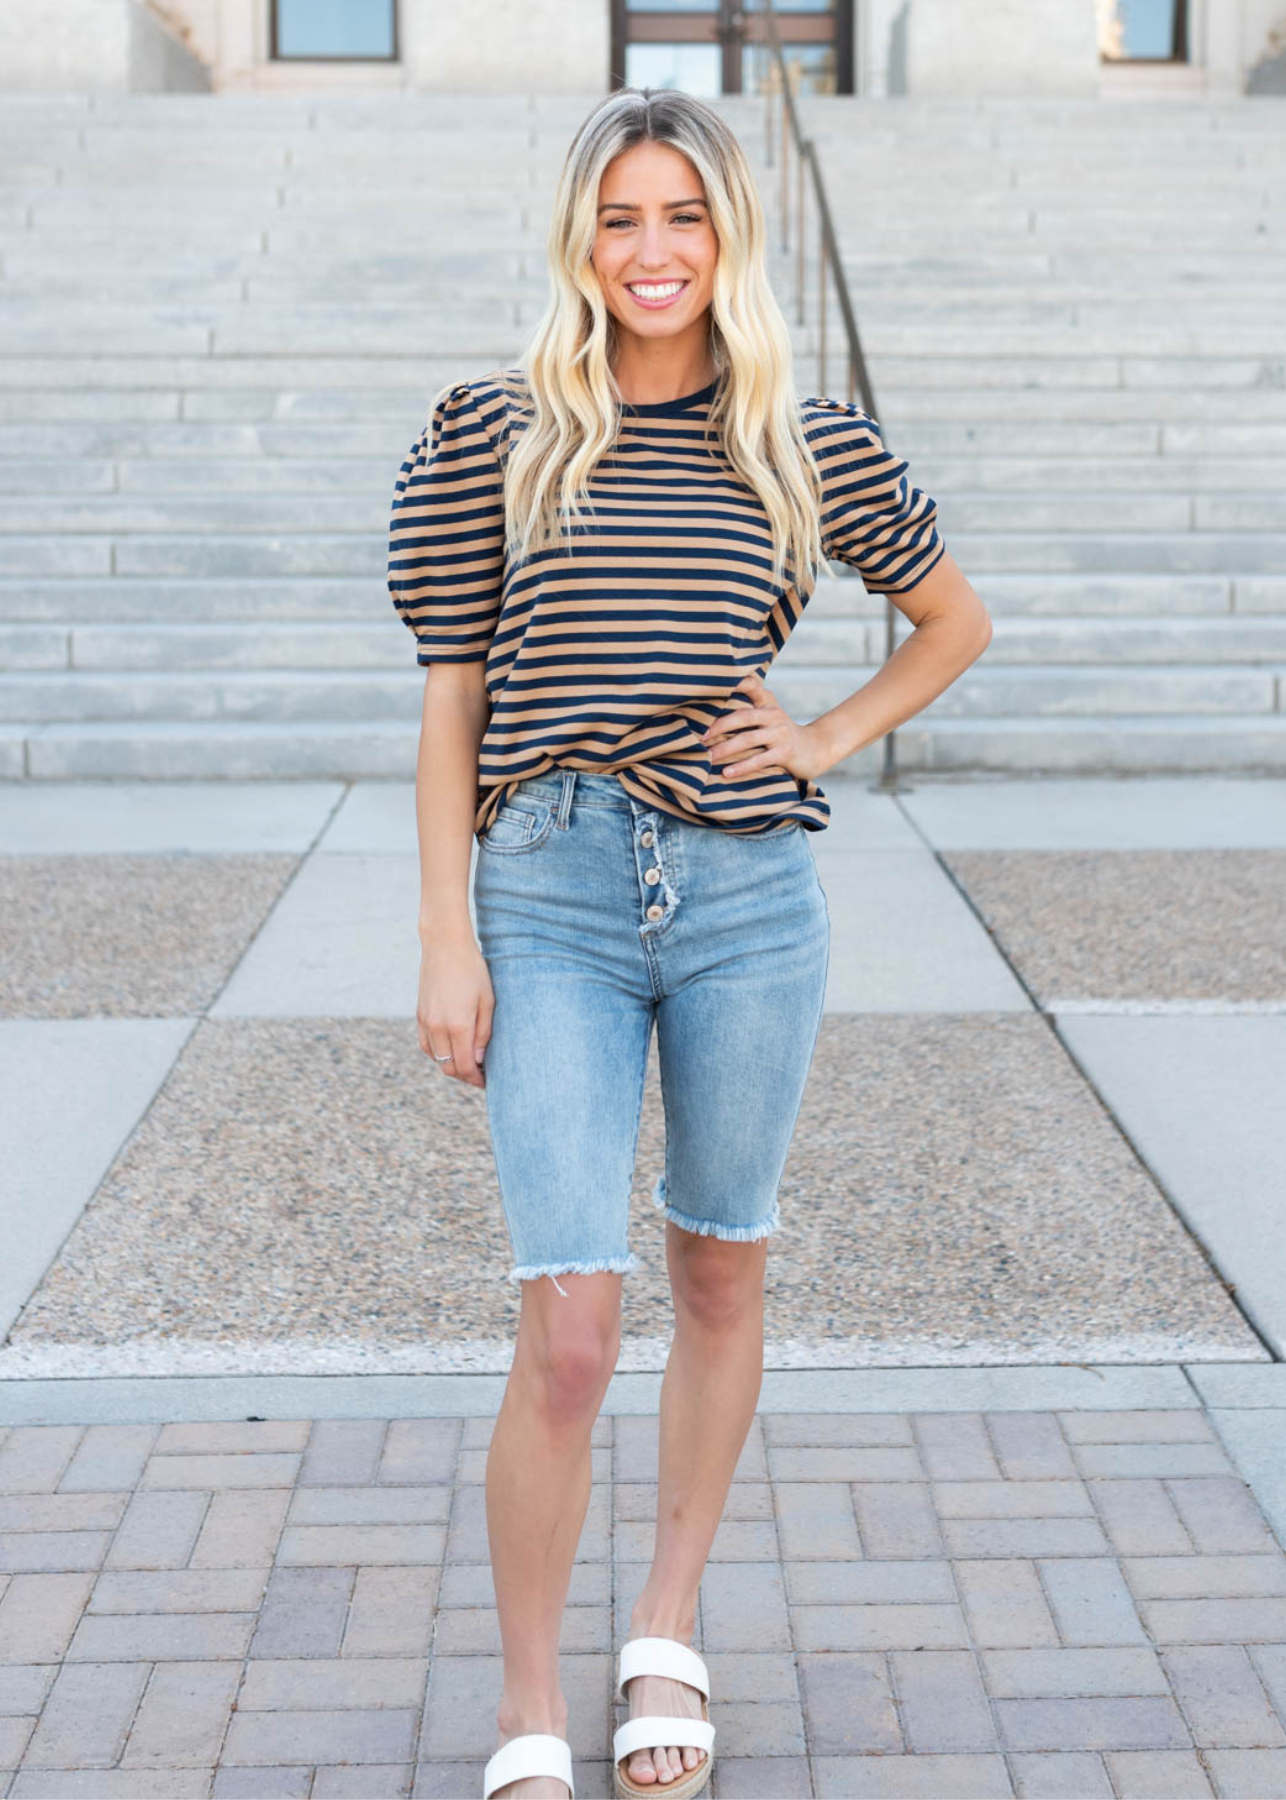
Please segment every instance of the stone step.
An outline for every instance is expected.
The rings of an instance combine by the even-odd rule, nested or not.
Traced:
[[[132,577],[103,571],[69,576],[0,577],[0,622],[63,630],[132,625],[181,629],[252,622],[256,628],[294,621],[342,625],[367,624],[386,603],[382,579],[369,572],[351,576],[211,577]],[[988,573],[984,582],[986,603],[995,618],[1138,621],[1154,632],[1178,618],[1218,623],[1229,617],[1286,615],[1286,575],[1071,574],[1040,571]],[[832,564],[833,575],[821,575],[809,602],[807,617],[884,619],[887,602],[839,564]]]
[[[103,670],[255,673],[266,670],[352,673],[404,669],[414,644],[390,606],[387,616],[368,607],[362,617],[309,621],[306,635],[297,621],[267,617],[219,623],[89,622],[0,623],[0,672],[62,672],[70,683]],[[1197,665],[1203,669],[1286,664],[1286,615],[1124,619],[1011,616],[994,609],[994,636],[986,654],[986,666]],[[870,665],[885,659],[884,604],[860,612],[829,610],[814,595],[805,616],[773,665]],[[911,624],[899,611],[894,618],[897,642],[909,635]],[[860,584],[830,583],[831,592]]]
[[[0,674],[0,718],[7,722],[163,720],[343,720],[355,722],[418,714],[422,704],[423,673],[405,654],[412,647],[408,636],[400,668],[240,668],[212,672],[181,669],[77,671],[21,670]],[[1161,663],[1082,667],[978,662],[925,709],[936,717],[1000,717],[1021,711],[1034,717],[1095,716],[1110,713],[1251,716],[1281,712],[1283,661],[1255,666]],[[796,717],[809,718],[841,702],[870,675],[867,663],[817,664],[792,657],[772,678],[773,692]]]
[[[343,721],[256,723],[132,722],[0,727],[0,767],[10,779],[231,778],[305,777],[350,780],[380,777],[413,780],[420,726],[416,718],[350,724]],[[1220,770],[1286,772],[1286,715],[1235,718],[1181,714],[1046,720],[1019,714],[1005,719],[911,721],[896,730],[898,765],[905,770],[977,769],[1016,773],[1190,772]],[[884,755],[882,739],[834,766],[837,772],[880,769]]]

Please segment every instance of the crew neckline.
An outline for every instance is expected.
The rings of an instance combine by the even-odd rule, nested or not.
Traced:
[[[719,383],[717,375],[711,382],[689,394],[665,402],[649,403],[631,403],[621,400],[620,409],[626,413],[647,416],[660,416],[677,415],[713,398]]]

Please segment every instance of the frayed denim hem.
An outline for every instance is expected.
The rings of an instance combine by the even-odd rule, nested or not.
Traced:
[[[779,1201],[775,1197],[770,1212],[764,1220],[747,1226],[729,1226],[707,1219],[700,1219],[679,1210],[666,1200],[665,1177],[661,1175],[655,1184],[652,1195],[652,1204],[663,1211],[665,1217],[686,1231],[701,1235],[714,1236],[725,1241],[756,1241],[776,1231],[780,1225]]]
[[[641,1266],[642,1258],[630,1251],[626,1256],[545,1264],[519,1265],[508,1272],[507,1280],[516,1283],[530,1279],[538,1279],[547,1275],[554,1279],[554,1284],[560,1294],[566,1296],[567,1290],[559,1285],[556,1279],[558,1274],[573,1273],[587,1274],[599,1272],[627,1273]]]

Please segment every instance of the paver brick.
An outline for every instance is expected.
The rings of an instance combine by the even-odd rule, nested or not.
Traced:
[[[238,1700],[239,1710],[283,1710],[401,1708],[418,1707],[423,1703],[428,1671],[428,1658],[348,1657],[331,1659],[313,1658],[249,1660]]]
[[[461,1421],[449,1418],[396,1419],[390,1423],[376,1477],[379,1482],[417,1485],[450,1484],[461,1450]]]
[[[1203,1600],[1141,1600],[1137,1610],[1154,1641],[1165,1644],[1280,1643],[1286,1640],[1286,1598],[1227,1598]]]
[[[14,1575],[0,1600],[0,1664],[35,1664],[58,1661],[64,1656],[93,1586],[94,1575],[79,1573]]]
[[[932,1481],[994,1481],[1002,1478],[982,1413],[919,1413],[914,1416],[914,1427],[925,1471]]]
[[[1081,1444],[1072,1448],[1075,1459],[1083,1475],[1103,1477],[1207,1477],[1232,1474],[1232,1466],[1220,1445],[1213,1442]]]
[[[84,1615],[68,1649],[69,1661],[163,1661],[244,1658],[255,1626],[254,1612],[182,1614]]]
[[[11,1533],[0,1533],[0,1569],[7,1573],[34,1572],[69,1572],[99,1568],[112,1540],[110,1531],[70,1531],[42,1532],[22,1531]]]
[[[810,1800],[814,1792],[807,1757],[731,1758],[725,1756],[717,1759],[721,1777],[720,1792],[734,1800]],[[605,1779],[610,1780],[610,1765],[605,1765]],[[580,1777],[574,1766],[574,1773],[579,1784]]]
[[[427,1655],[432,1638],[435,1611],[441,1576],[437,1567],[419,1566],[411,1568],[366,1567],[358,1569],[342,1645],[345,1657],[412,1657]]]
[[[309,1421],[230,1421],[178,1422],[162,1425],[154,1447],[154,1455],[199,1455],[303,1451],[307,1443],[310,1429]]]
[[[1168,1679],[1197,1745],[1206,1747],[1261,1748],[1286,1747],[1286,1732],[1273,1712],[1263,1686],[1243,1646],[1174,1646],[1161,1653]]]
[[[263,1488],[291,1487],[300,1463],[300,1453],[250,1454],[168,1455],[152,1456],[145,1467],[141,1482],[143,1490]]]
[[[291,1498],[288,1490],[265,1489],[222,1492],[213,1494],[189,1560],[193,1568],[227,1569],[269,1567],[274,1561]]]
[[[1189,1748],[1191,1740],[1177,1705],[1170,1697],[1136,1696],[1015,1699],[998,1699],[993,1703],[1005,1748],[1017,1750],[1106,1750],[1116,1748]]]
[[[786,1756],[805,1754],[807,1747],[802,1713],[798,1702],[735,1702],[724,1699],[719,1708],[718,1740],[726,1746],[727,1753],[739,1756],[757,1756],[773,1760]],[[622,1720],[629,1715],[622,1710]]]
[[[1014,1793],[1021,1800],[1115,1800],[1116,1793],[1109,1778],[1101,1755],[1093,1752],[1035,1752],[1010,1754],[1009,1760],[1014,1782]]]
[[[1250,1645],[1247,1652],[1280,1718],[1286,1725],[1286,1644]]]
[[[227,1764],[313,1763],[398,1763],[409,1759],[413,1752],[417,1714],[414,1710],[353,1708],[337,1712],[306,1710],[263,1712],[237,1711],[230,1721],[223,1754]]]
[[[407,1763],[395,1765],[325,1766],[317,1769],[311,1792],[313,1800],[401,1800],[411,1795],[415,1772],[414,1765]],[[573,1763],[573,1776],[579,1783],[580,1777]],[[474,1792],[472,1787],[463,1791]]]
[[[1207,1554],[1266,1554],[1280,1549],[1250,1490],[1240,1478],[1236,1476],[1175,1479],[1167,1482],[1167,1491],[1198,1551]]]
[[[287,1516],[291,1525],[350,1525],[446,1523],[450,1514],[451,1488],[444,1486],[407,1486],[319,1487],[295,1491]]]
[[[1008,1481],[1075,1479],[1078,1473],[1067,1443],[1060,1430],[1057,1418],[1053,1414],[1028,1411],[994,1411],[983,1414],[984,1423],[1002,1473]]]
[[[118,1491],[127,1493],[137,1485],[158,1430],[155,1425],[145,1424],[104,1425],[87,1427],[59,1483],[60,1494]]]
[[[0,1716],[36,1715],[44,1704],[57,1671],[53,1665],[0,1665]]]
[[[213,1769],[131,1768],[80,1770],[46,1770],[23,1768],[18,1774],[10,1790],[9,1800],[203,1800],[211,1792]]]
[[[922,1752],[968,1751],[998,1749],[996,1733],[974,1653],[970,1650],[915,1650],[894,1650],[889,1658],[909,1751]]]
[[[0,1717],[0,1792],[4,1791],[10,1774],[20,1762],[37,1721],[36,1716],[7,1715]]]
[[[842,1481],[777,1481],[776,1487],[776,1523],[783,1556],[792,1561],[798,1557],[859,1557],[862,1548],[857,1539],[857,1520],[851,1488]]]
[[[54,1492],[84,1432],[83,1426],[24,1426],[10,1429],[0,1447],[0,1494],[29,1494]]]
[[[712,1650],[784,1650],[791,1647],[789,1621],[782,1573],[777,1565],[760,1566],[727,1563],[706,1565],[699,1588],[704,1646]]]
[[[171,1569],[186,1567],[212,1499],[206,1492],[136,1492],[132,1497],[104,1561],[104,1568]]]
[[[812,1605],[791,1607],[791,1621],[797,1648],[811,1651],[916,1648],[966,1648],[969,1639],[959,1605],[873,1605]]]
[[[286,1524],[279,1544],[277,1560],[281,1566],[410,1565],[442,1562],[447,1529],[442,1525],[297,1526]]]
[[[1117,1555],[1190,1554],[1195,1546],[1165,1484],[1158,1478],[1134,1479],[1098,1479],[1087,1482],[1087,1490]]]
[[[338,1653],[354,1583],[354,1571],[350,1568],[276,1568],[270,1577],[251,1646],[251,1654],[257,1658],[279,1658],[301,1656],[333,1656]]]
[[[945,1555],[945,1548],[927,1482],[901,1484],[854,1484],[852,1491],[865,1556],[910,1559]]]
[[[1017,1480],[933,1483],[932,1494],[940,1519],[1029,1519],[1094,1514],[1087,1486],[1079,1480],[1042,1480]]]
[[[243,1767],[224,1765],[217,1770],[213,1790],[214,1800],[305,1800],[314,1790],[314,1770],[311,1766],[272,1767],[267,1768],[250,1765]]]
[[[384,1421],[361,1419],[330,1419],[313,1421],[298,1480],[299,1487],[322,1485],[364,1485],[376,1480],[387,1426]]]
[[[258,1569],[183,1570],[175,1571],[108,1571],[100,1576],[92,1591],[88,1611],[92,1614],[136,1614],[226,1612],[254,1611],[260,1604],[270,1572],[266,1567]]]
[[[1031,1648],[1023,1650],[985,1649],[979,1653],[984,1677],[989,1693],[998,1698],[1099,1696],[1149,1694],[1167,1694],[1170,1690],[1157,1652],[1149,1646],[1133,1648],[1087,1648],[1067,1647]]]
[[[1119,1800],[1208,1800],[1214,1791],[1195,1752],[1190,1750],[1105,1752],[1103,1760],[1109,1769]],[[1238,1790],[1228,1788],[1229,1797]]]
[[[235,1664],[168,1662],[155,1667],[131,1729],[122,1762],[127,1766],[208,1767],[217,1763],[241,1672]]]
[[[843,1561],[814,1561],[785,1564],[788,1597],[792,1603],[821,1604],[950,1602],[956,1599],[950,1564],[942,1560],[857,1560]]]
[[[1013,1792],[1002,1756],[985,1753],[947,1753],[897,1756],[813,1757],[815,1792],[821,1800],[945,1800],[999,1800]]]
[[[1286,1595],[1286,1556],[1277,1555],[1148,1557],[1126,1558],[1121,1565],[1134,1593],[1143,1598],[1204,1598]]]
[[[1114,1557],[1041,1561],[1039,1570],[1062,1641],[1069,1645],[1103,1645],[1141,1643],[1147,1641],[1133,1598]]]
[[[67,1769],[94,1766],[109,1767],[118,1760],[150,1671],[144,1662],[116,1663],[66,1664],[59,1671],[24,1760],[29,1767]]]
[[[1219,1793],[1230,1798],[1242,1796],[1256,1800],[1286,1800],[1286,1751],[1266,1749],[1218,1749],[1205,1752],[1205,1759],[1214,1776]]]
[[[1109,1551],[1110,1546],[1097,1519],[1093,1517],[1009,1518],[1005,1519],[942,1519],[942,1537],[952,1558],[992,1557],[1017,1558],[1050,1557],[1082,1558]]]
[[[895,1413],[814,1413],[760,1413],[766,1448],[785,1447],[840,1447],[915,1446],[908,1415]]]
[[[59,1492],[32,1496],[18,1495],[0,1497],[0,1533],[44,1533],[86,1531],[114,1531],[121,1521],[129,1496],[125,1493],[74,1493]]]
[[[1058,1643],[1058,1632],[1034,1566],[1025,1560],[961,1561],[952,1567],[976,1645],[999,1648],[1052,1646]]]
[[[922,1480],[924,1473],[914,1447],[833,1447],[803,1448],[786,1446],[772,1448],[767,1451],[769,1474],[773,1482],[901,1482]]]
[[[1215,1435],[1201,1407],[1179,1409],[1062,1411],[1056,1415],[1067,1441],[1080,1444],[1216,1442]]]

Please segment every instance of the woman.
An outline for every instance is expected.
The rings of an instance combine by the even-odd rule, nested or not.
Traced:
[[[443,389],[398,479],[391,531],[389,589],[428,669],[416,786],[422,876],[419,1044],[453,1078],[483,1089],[521,1303],[513,1362],[487,1456],[486,1512],[504,1658],[498,1749],[486,1766],[486,1795],[563,1798],[573,1787],[558,1655],[561,1616],[591,1489],[590,1434],[620,1349],[621,1277],[640,1262],[626,1241],[627,1214],[649,1041],[655,1023],[668,1141],[653,1201],[663,1212],[676,1328],[661,1391],[657,1543],[615,1672],[632,1716],[613,1736],[616,1792],[693,1794],[708,1781],[712,1741],[707,1665],[691,1646],[699,1582],[761,1390],[766,1239],[778,1225],[777,1189],[820,1025],[829,951],[828,914],[804,832],[824,829],[830,808],[815,778],[926,705],[983,652],[991,621],[937,534],[935,502],[910,484],[870,417],[851,403],[793,396],[789,335],[765,272],[765,224],[746,157],[716,111],[682,92],[622,89],[599,104],[577,132],[559,182],[548,246],[552,296],[521,363]],[[872,591],[891,593],[917,629],[857,695],[803,726],[780,707],[762,677],[806,604],[822,554],[854,563]],[[472,833],[477,835],[475,940],[467,902]]]

